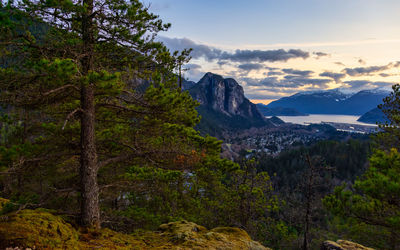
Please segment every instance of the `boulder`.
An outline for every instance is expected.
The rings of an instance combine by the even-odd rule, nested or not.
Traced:
[[[161,236],[170,240],[168,241],[176,245],[170,245],[171,249],[211,249],[209,250],[218,249],[232,249],[265,250],[269,249],[255,241],[252,241],[249,235],[242,229],[230,227],[219,227],[209,230],[192,222],[182,221],[160,225]]]
[[[373,250],[373,248],[369,248],[353,242],[344,240],[337,240],[336,242],[330,241],[326,241],[322,243],[321,250]]]

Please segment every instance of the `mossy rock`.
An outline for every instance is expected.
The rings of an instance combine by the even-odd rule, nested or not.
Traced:
[[[224,234],[228,235],[232,237],[240,238],[248,240],[251,240],[250,236],[247,233],[247,232],[241,229],[233,227],[219,227],[212,229],[211,232],[215,232],[217,233]]]
[[[147,246],[142,240],[138,240],[131,235],[115,232],[109,229],[102,229],[98,230],[82,228],[78,230],[58,216],[51,214],[48,210],[42,209],[31,210],[27,209],[17,212],[9,213],[1,217],[0,226],[0,249],[4,249],[7,247],[19,247],[41,249],[94,249],[98,248],[103,249],[142,249]]]
[[[321,250],[343,250],[343,248],[337,243],[333,241],[326,241],[322,243]]]
[[[343,240],[339,240],[336,242],[346,250],[375,250],[372,248],[366,247],[357,243],[356,243],[349,241]]]
[[[161,234],[165,237],[169,238],[171,242],[183,242],[190,239],[197,237],[198,233],[206,231],[206,228],[203,227],[191,222],[183,221],[179,221],[177,222],[173,222],[166,224],[164,224],[160,225],[159,229],[164,233]]]
[[[251,240],[250,236],[245,231],[238,228],[226,227],[220,227],[209,230],[192,222],[183,221],[173,222],[161,225],[159,229],[162,231],[160,236],[167,239],[167,243],[158,249],[226,249],[240,249],[263,250],[267,249],[259,243]]]
[[[356,243],[350,241],[342,240],[338,240],[335,242],[331,241],[327,241],[323,242],[322,247],[321,245],[321,250],[375,250],[372,248],[366,247]]]
[[[53,215],[50,210],[40,209],[32,210],[27,209],[16,212],[13,212],[0,217],[0,249],[4,249],[8,247],[13,247],[39,249],[211,249],[242,249],[263,250],[267,249],[257,242],[251,240],[246,232],[238,228],[222,227],[209,230],[192,222],[182,221],[168,223],[160,226],[160,231],[154,232],[141,232],[134,235],[130,235],[116,232],[106,228],[98,230],[85,228],[81,228],[77,229],[57,215]]]
[[[64,221],[61,217],[53,215],[46,210],[42,209],[31,210],[29,209],[18,211],[1,216],[0,227],[0,247],[16,246],[25,247],[48,248],[61,248],[78,249],[78,234],[72,226]]]

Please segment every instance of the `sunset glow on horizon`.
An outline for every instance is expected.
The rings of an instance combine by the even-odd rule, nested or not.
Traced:
[[[303,91],[325,90],[338,88],[354,92],[365,89],[383,88],[390,89],[391,85],[400,82],[400,14],[400,0],[341,0],[331,1],[309,0],[284,0],[280,1],[268,0],[256,0],[249,2],[238,0],[205,1],[183,0],[156,0],[144,2],[150,3],[150,9],[164,19],[172,24],[171,30],[162,34],[157,39],[163,42],[172,50],[181,50],[185,48],[193,48],[192,59],[186,67],[185,77],[196,82],[207,72],[211,72],[235,79],[243,86],[246,96],[254,102],[265,103]]]

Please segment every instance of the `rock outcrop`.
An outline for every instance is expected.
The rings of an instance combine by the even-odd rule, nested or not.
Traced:
[[[323,242],[322,247],[321,245],[321,250],[374,250],[373,248],[369,248],[353,242],[344,240],[338,240],[335,242],[331,241],[327,241]]]
[[[275,126],[266,119],[264,117],[258,110],[256,105],[252,103],[245,97],[243,88],[235,80],[231,78],[224,79],[222,76],[207,72],[199,82],[189,89],[191,96],[201,104],[197,109],[202,118],[198,128],[202,132],[215,136],[220,135],[222,131],[231,131],[252,128],[250,127]]]
[[[209,230],[192,222],[182,221],[160,225],[160,228],[162,237],[166,237],[172,244],[179,244],[179,248],[175,245],[171,245],[171,249],[235,249],[264,250],[268,249],[256,241],[252,241],[248,234],[243,229],[228,227],[220,227]]]
[[[236,249],[263,250],[267,249],[259,243],[252,240],[246,232],[238,228],[224,227],[217,228],[210,230],[191,222],[183,221],[168,223],[160,226],[159,231],[153,232],[143,232],[130,235],[116,232],[105,228],[98,230],[83,228],[76,228],[59,216],[53,215],[50,210],[40,209],[32,210],[26,209],[0,216],[0,249],[24,249],[28,248],[33,249]],[[4,200],[0,200],[0,205],[4,204]]]
[[[202,105],[209,107],[215,111],[220,112],[228,116],[233,116],[238,115],[250,119],[257,119],[263,122],[263,117],[257,109],[256,105],[250,102],[244,95],[244,90],[234,79],[230,78],[224,79],[222,76],[211,73],[207,73],[197,84],[192,87],[189,91],[195,100],[196,99]]]

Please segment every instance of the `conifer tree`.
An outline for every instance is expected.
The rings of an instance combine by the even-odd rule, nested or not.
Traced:
[[[374,227],[378,227],[379,232],[384,232],[387,237],[385,240],[391,249],[398,249],[400,244],[400,155],[398,151],[400,144],[400,84],[392,86],[393,91],[388,97],[384,98],[383,103],[379,107],[387,117],[388,121],[378,126],[382,129],[374,137],[376,146],[375,151],[369,159],[369,167],[363,175],[349,188],[344,184],[335,188],[334,193],[325,197],[323,201],[325,206],[334,214],[347,218],[352,218],[358,221]]]
[[[400,151],[400,84],[396,84],[392,86],[392,92],[388,96],[383,99],[383,103],[377,106],[383,112],[387,119],[387,121],[383,123],[378,124],[381,132],[377,134],[374,138],[377,147],[381,149],[388,150],[392,148],[396,148]]]
[[[21,166],[36,164],[36,166],[64,166],[79,165],[79,190],[81,194],[81,223],[86,226],[100,227],[99,187],[97,177],[101,168],[159,154],[161,159],[166,155],[184,154],[184,147],[172,151],[172,146],[184,143],[190,138],[200,143],[201,139],[193,130],[187,129],[198,121],[193,101],[187,93],[181,94],[171,82],[177,81],[171,73],[181,59],[177,53],[174,58],[162,43],[153,41],[157,33],[168,29],[170,25],[163,22],[139,1],[109,0],[98,1],[92,0],[30,0],[26,1],[10,1],[0,7],[0,50],[2,61],[0,77],[1,104],[17,113],[30,114],[24,118],[20,116],[18,120],[23,122],[25,127],[24,141],[20,145],[30,145],[30,150],[17,153],[13,159],[18,158]],[[166,137],[159,134],[168,131],[171,138],[182,130],[186,133],[182,141],[170,140],[168,146],[162,141]],[[155,85],[145,92],[132,91],[133,87],[154,85]],[[141,134],[145,131],[153,135],[148,137]]]

